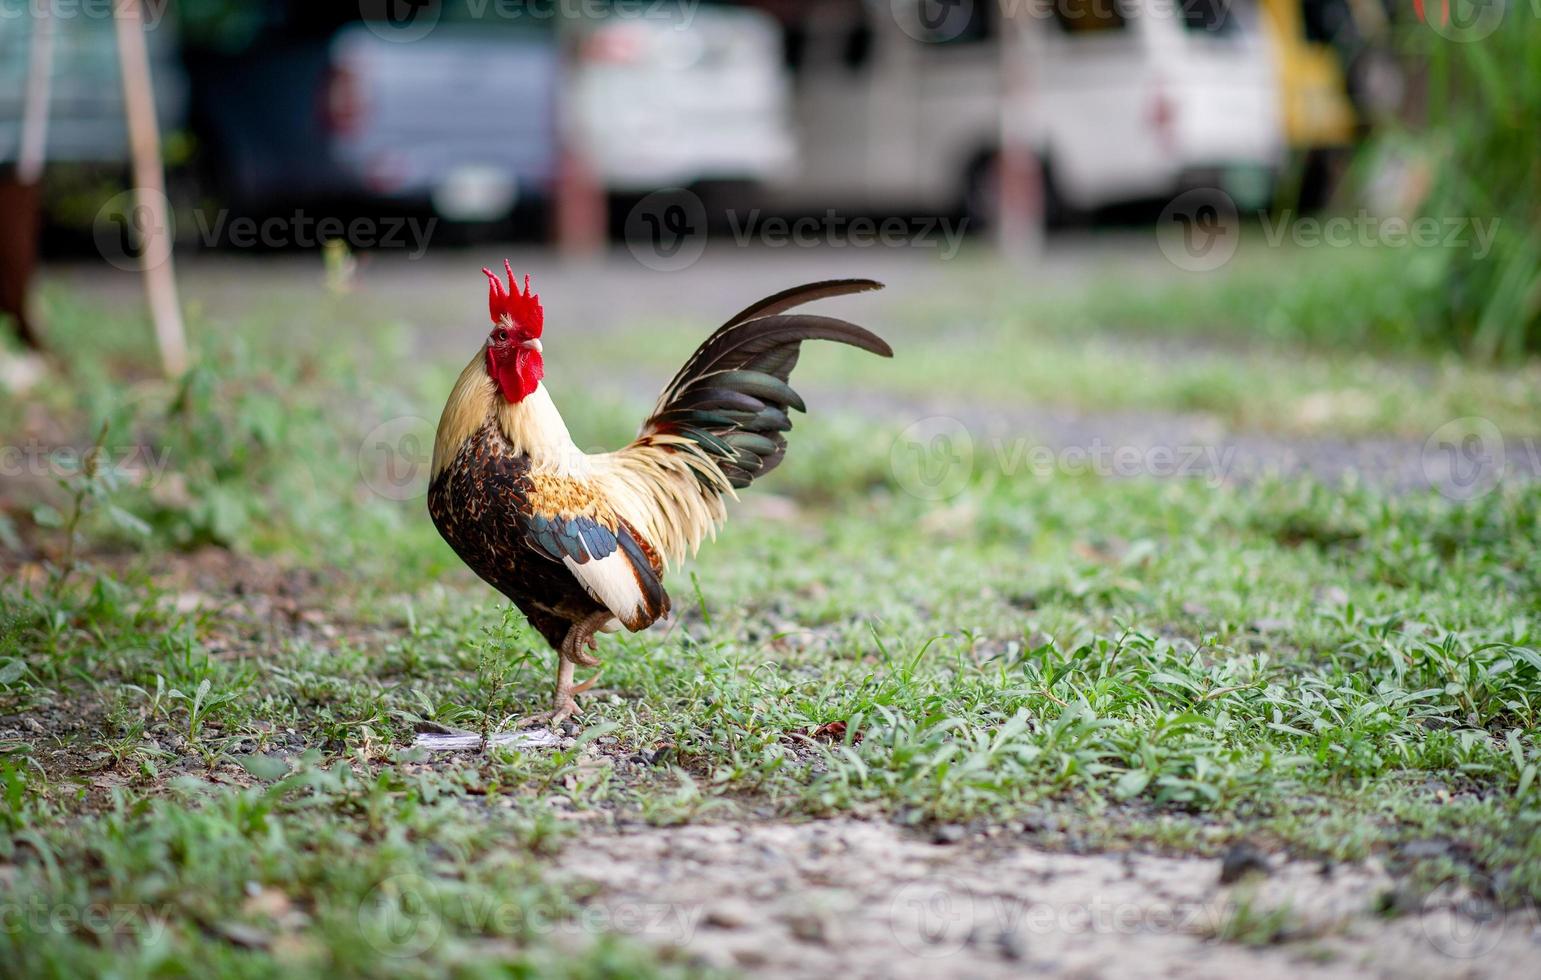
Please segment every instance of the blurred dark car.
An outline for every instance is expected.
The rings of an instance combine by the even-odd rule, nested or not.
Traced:
[[[448,3],[419,37],[383,22],[358,21],[358,8],[273,4],[254,23],[193,36],[185,58],[193,92],[192,125],[200,144],[200,175],[207,189],[237,209],[258,211],[309,204],[334,210],[344,202],[392,201],[407,206],[426,206],[452,220],[490,221],[505,217],[521,198],[544,196],[554,176],[557,156],[556,90],[561,66],[555,34],[543,24],[484,18],[472,23],[469,8]]]

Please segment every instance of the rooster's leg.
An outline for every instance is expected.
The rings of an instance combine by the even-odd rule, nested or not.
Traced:
[[[596,647],[595,634],[604,628],[612,618],[611,613],[604,612],[593,615],[571,626],[558,652],[558,669],[553,709],[518,720],[516,727],[528,727],[540,725],[556,725],[582,712],[574,696],[588,690],[598,681],[598,674],[578,684],[574,684],[574,670],[577,665],[597,667],[601,662],[589,652]]]
[[[515,722],[515,727],[520,728],[548,725],[557,725],[582,711],[575,699],[575,694],[587,689],[591,681],[579,686],[573,683],[574,663],[564,656],[559,656],[554,704],[551,710],[524,717]]]

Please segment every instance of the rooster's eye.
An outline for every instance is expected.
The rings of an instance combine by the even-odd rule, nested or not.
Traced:
[[[495,338],[499,343],[503,343],[507,341],[508,336],[506,330],[500,329],[495,332]]]

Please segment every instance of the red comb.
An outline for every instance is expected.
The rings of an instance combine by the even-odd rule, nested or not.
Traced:
[[[522,294],[515,282],[510,263],[505,259],[505,267],[508,277],[508,284],[506,288],[497,275],[489,269],[484,268],[483,272],[489,277],[489,309],[492,322],[496,325],[505,315],[525,333],[534,338],[540,338],[543,327],[543,309],[536,294],[531,291],[529,274],[524,277],[524,289]]]

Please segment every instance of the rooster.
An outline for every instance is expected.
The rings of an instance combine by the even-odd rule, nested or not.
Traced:
[[[777,466],[785,453],[790,410],[806,411],[803,401],[787,384],[804,340],[832,340],[891,358],[890,346],[872,332],[839,319],[785,312],[813,300],[882,288],[879,282],[857,279],[820,282],[789,289],[753,304],[731,319],[700,346],[664,390],[635,440],[616,452],[591,455],[579,451],[543,382],[543,308],[526,275],[521,291],[507,262],[508,285],[488,269],[491,333],[456,381],[439,422],[431,466],[428,510],[440,534],[475,573],[512,601],[559,656],[553,709],[521,720],[518,726],[561,722],[580,711],[575,698],[598,678],[574,684],[575,666],[596,667],[596,633],[644,629],[670,612],[670,599],[662,584],[665,571],[690,556],[726,520],[725,500]]]

